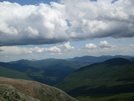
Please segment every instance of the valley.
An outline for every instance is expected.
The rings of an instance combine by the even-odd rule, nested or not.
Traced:
[[[0,76],[11,78],[19,79],[32,80],[40,82],[49,85],[54,86],[57,88],[61,89],[70,95],[81,101],[133,101],[134,99],[134,61],[133,63],[134,58],[130,56],[106,56],[94,57],[88,56],[84,56],[82,57],[77,57],[70,59],[53,59],[37,60],[31,61],[33,60],[21,60],[4,63],[5,62],[0,62]]]

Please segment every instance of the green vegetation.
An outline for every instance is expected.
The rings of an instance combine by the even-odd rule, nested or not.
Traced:
[[[45,60],[35,61],[23,60],[7,63],[0,62],[0,76],[10,77],[13,78],[30,79],[47,84],[52,85],[59,83],[59,84],[55,86],[65,91],[70,95],[74,96],[82,101],[133,101],[134,99],[134,61],[133,63],[134,58],[126,56],[125,58],[128,58],[129,60],[121,58],[118,58],[107,60],[101,63],[96,63],[80,68],[80,67],[85,65],[89,63],[88,61],[92,58],[93,60],[89,62],[101,61],[100,60],[100,59],[104,60],[108,58],[113,58],[109,56],[95,57],[91,57],[85,56],[85,57],[66,60],[55,59]],[[39,93],[43,91],[44,92],[43,88],[40,90],[34,91]],[[48,100],[49,101],[49,96],[48,98],[46,97],[45,99],[41,98],[46,101]],[[40,98],[43,96],[37,96]]]
[[[0,76],[8,77],[13,78],[25,79],[30,80],[32,78],[29,78],[27,74],[17,71],[6,68],[0,66]]]
[[[65,91],[69,94],[75,97],[80,97],[80,100],[83,96],[86,100],[86,97],[94,99],[95,98],[101,98],[113,97],[114,95],[118,95],[124,93],[134,93],[134,64],[129,61],[130,60],[119,58],[115,58],[117,59],[111,59],[101,63],[98,63],[83,67],[72,73],[68,76],[60,83],[55,87],[57,87]],[[123,101],[121,100],[106,100],[109,101]],[[98,101],[104,101],[102,100],[95,100]],[[129,100],[124,100],[127,101]],[[83,99],[82,101],[84,101]]]
[[[4,67],[8,69],[10,69],[23,73],[27,74],[28,77],[36,81],[50,85],[54,85],[58,83],[70,73],[76,70],[76,69],[66,66],[65,67],[62,63],[61,65],[59,64],[52,66],[44,68],[46,69],[42,68],[37,68],[24,65],[26,63],[23,63],[23,65],[18,63],[18,62],[14,64],[12,63],[13,64],[9,63],[6,63],[0,62],[0,66]],[[12,77],[12,74],[10,73],[9,72],[8,77]],[[13,74],[16,75],[18,74]]]
[[[134,93],[123,93],[123,94],[109,95],[110,96],[100,97],[95,97],[97,98],[93,97],[85,96],[80,96],[76,98],[79,99],[81,101],[134,101]]]

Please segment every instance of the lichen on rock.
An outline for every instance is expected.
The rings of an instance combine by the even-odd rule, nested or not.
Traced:
[[[12,79],[0,77],[0,101],[79,101],[74,98],[70,96],[63,91],[57,88],[43,84],[38,82],[26,80],[14,79]]]

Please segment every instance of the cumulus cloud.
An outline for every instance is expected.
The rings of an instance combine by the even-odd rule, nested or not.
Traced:
[[[92,43],[91,43],[87,44],[85,46],[86,49],[93,49],[98,47],[94,44]]]
[[[61,0],[60,3],[53,2],[52,1],[50,5],[41,3],[42,4],[36,5],[23,5],[23,6],[17,3],[11,3],[6,1],[2,2],[0,2],[0,44],[1,46],[8,45],[17,45],[38,44],[48,44],[68,41],[73,40],[81,40],[97,38],[108,37],[118,38],[129,37],[134,37],[134,1],[132,0],[98,0],[95,2],[88,0]]]
[[[106,41],[100,41],[100,43],[98,47],[103,48],[113,48],[117,46],[115,46],[110,44]]]
[[[130,44],[130,46],[134,47],[134,44]]]
[[[48,55],[54,56],[57,55],[58,56],[63,54],[61,53],[52,53]]]
[[[61,17],[61,12],[57,10],[53,7],[49,5],[45,4],[42,3],[37,6],[33,5],[26,5],[22,6],[16,3],[12,3],[4,1],[5,2],[0,2],[0,18],[1,16],[0,23],[0,45],[18,45],[37,44],[47,44],[60,42],[65,41],[69,38],[65,32],[67,28],[67,25],[65,19]]]
[[[0,55],[10,55],[19,54],[23,54],[32,53],[31,49],[23,48],[22,48],[15,46],[3,46],[5,47],[0,47],[0,50],[4,50],[2,51],[0,51]]]
[[[56,46],[52,46],[54,47],[46,48],[40,48],[38,47],[32,48],[32,51],[39,53],[46,52],[61,52],[61,49]]]
[[[25,48],[14,46],[3,46],[5,47],[0,47],[0,50],[3,50],[1,51],[0,52],[0,55],[9,55],[7,54],[12,55],[10,54],[14,55],[17,54],[15,55],[20,54],[27,54],[31,53],[29,54],[36,52],[37,53],[50,52],[60,52],[61,51],[60,48],[56,47],[56,46],[48,48],[42,48],[38,47],[30,48]]]
[[[64,48],[65,51],[71,51],[75,49],[74,47],[70,45],[70,42],[68,42],[64,44],[59,46],[59,47]]]
[[[130,37],[134,36],[132,25],[134,28],[133,20],[134,22],[134,19],[131,17],[134,16],[134,13],[133,13],[127,10],[133,9],[133,7],[130,0],[119,0],[113,4],[111,4],[111,1],[113,0],[97,0],[97,2],[93,2],[86,0],[74,0],[71,5],[71,0],[65,0],[66,8],[68,8],[71,6],[73,10],[68,9],[70,21],[71,25],[72,25],[69,30],[71,34],[70,34],[72,38],[76,39],[83,39],[87,38],[88,39],[92,38],[109,37],[119,38],[122,37]],[[125,6],[129,6],[129,9]],[[66,4],[67,2],[68,4],[68,5]],[[73,15],[73,16],[71,15],[72,13]],[[69,4],[70,2],[70,6]],[[74,10],[76,11],[73,11]],[[74,12],[76,13],[73,13]]]
[[[54,47],[48,48],[43,49],[46,51],[55,52],[61,52],[61,49],[56,46],[52,46]]]
[[[62,45],[59,45],[47,48],[45,47],[37,47],[27,48],[15,46],[4,46],[0,47],[0,55],[6,55],[10,54],[8,55],[13,54],[31,54],[35,52],[38,53],[49,52],[53,52],[53,54],[56,54],[57,52],[57,54],[63,51],[71,51],[75,49],[74,47],[70,45],[70,42],[68,42]]]
[[[98,45],[96,45],[92,43],[86,44],[84,48],[87,49],[92,49],[96,50],[99,49],[97,50],[103,49],[101,50],[106,49],[110,49],[118,47],[117,46],[109,44],[107,41],[100,41],[100,44]]]

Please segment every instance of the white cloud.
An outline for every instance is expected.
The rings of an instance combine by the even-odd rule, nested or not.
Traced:
[[[62,45],[53,46],[48,48],[44,47],[37,47],[27,48],[15,46],[6,46],[0,47],[0,55],[4,55],[13,54],[15,55],[20,54],[26,54],[31,53],[29,54],[36,52],[37,53],[50,52],[54,52],[59,53],[63,51],[70,51],[74,50],[74,47],[72,46],[70,46],[70,42],[68,42]]]
[[[37,29],[34,29],[29,26],[29,27],[26,28],[25,31],[30,34],[31,38],[33,36],[38,36],[39,33]]]
[[[22,6],[16,3],[12,3],[5,1],[4,2],[0,2],[0,17],[1,15],[0,24],[0,45],[19,45],[36,44],[40,44],[55,43],[65,41],[68,39],[68,35],[65,32],[67,28],[67,25],[65,19],[61,17],[61,12],[57,10],[55,9],[57,8],[52,8],[50,5],[44,4],[43,3],[38,5],[39,6],[31,5],[26,5]],[[59,5],[61,5],[60,3]]]
[[[130,44],[130,46],[134,47],[134,44]]]
[[[113,48],[117,46],[111,45],[106,41],[100,41],[100,43],[98,47],[101,48]]]
[[[32,50],[30,49],[17,47],[15,46],[3,46],[5,47],[0,47],[0,50],[3,50],[1,51],[0,52],[0,55],[10,55],[19,54],[23,54],[32,53]]]
[[[42,48],[36,47],[32,49],[34,52],[42,53],[43,52],[58,52],[58,53],[62,51],[71,51],[75,49],[74,47],[70,45],[70,42],[66,42],[65,44],[61,45],[54,46],[49,48]]]
[[[55,46],[48,48],[47,48],[33,47],[35,48],[27,48],[27,50],[31,50],[31,51],[39,53],[46,52],[61,52],[61,49],[59,47]]]
[[[45,51],[56,52],[61,52],[61,49],[56,46],[55,46],[48,48],[44,48]]]
[[[70,42],[68,42],[64,44],[59,46],[59,47],[64,48],[64,51],[71,51],[75,49],[74,47],[70,45]]]
[[[89,0],[61,0],[60,4],[52,1],[50,5],[41,3],[42,4],[36,5],[23,5],[23,6],[17,3],[12,3],[5,1],[0,3],[0,44],[1,46],[8,45],[17,45],[38,44],[48,44],[68,41],[73,40],[81,40],[97,38],[111,37],[116,38],[130,37],[134,37],[134,1],[132,0],[119,0],[115,2],[111,3],[114,0],[98,0],[95,2],[93,2]]]
[[[62,53],[52,53],[48,55],[54,56],[58,56],[64,54]]]
[[[86,44],[84,48],[87,49],[96,49],[94,50],[99,49],[97,50],[104,49],[110,49],[118,47],[117,46],[109,44],[107,41],[100,41],[100,44],[98,45],[96,45],[92,43]]]
[[[111,0],[97,0],[97,2],[92,2],[88,0],[63,0],[64,4],[66,8],[67,14],[68,14],[67,17],[69,20],[71,25],[72,25],[69,29],[69,31],[71,38],[78,40],[85,39],[97,38],[104,37],[112,37],[116,38],[125,37],[130,37],[134,36],[133,31],[134,33],[132,26],[134,27],[133,21],[134,21],[133,17],[131,16],[134,16],[134,13],[130,13],[130,9],[134,9],[134,6],[132,5],[130,0],[119,0],[114,3],[110,3],[113,1]],[[129,6],[129,9],[125,6]],[[69,8],[71,9],[68,9]]]
[[[1,55],[12,55],[23,54],[27,54],[31,53],[29,54],[36,52],[37,53],[50,52],[61,52],[61,49],[56,46],[55,46],[48,48],[42,48],[38,47],[30,48],[23,48],[15,46],[3,46],[5,47],[0,47],[0,51],[1,49],[0,54]]]
[[[94,49],[98,47],[94,44],[92,43],[91,43],[87,44],[85,46],[86,49]]]
[[[118,47],[114,45],[109,44],[107,41],[100,41],[99,45],[94,45],[96,44],[90,43],[85,45],[84,50],[86,50],[91,53],[93,52],[94,53],[107,52],[109,52],[113,51],[118,50],[119,47]],[[103,53],[103,54],[104,54],[105,53]]]
[[[31,50],[36,52],[38,53],[40,53],[44,52],[44,48],[35,47]]]

